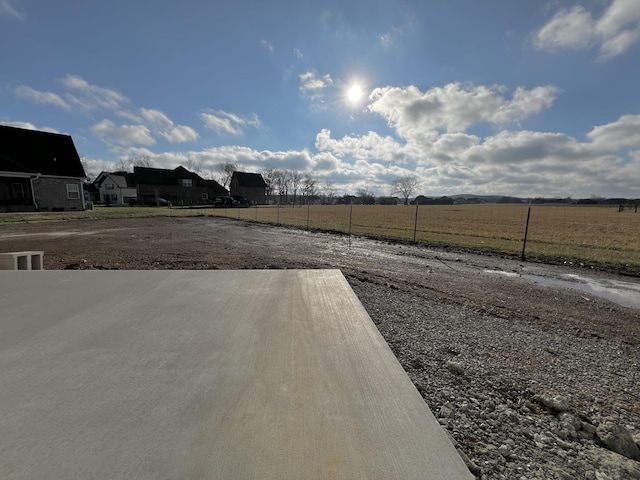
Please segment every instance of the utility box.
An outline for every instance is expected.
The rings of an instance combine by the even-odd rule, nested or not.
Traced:
[[[40,251],[25,251],[19,252],[0,253],[0,270],[43,270],[43,258],[44,252]]]

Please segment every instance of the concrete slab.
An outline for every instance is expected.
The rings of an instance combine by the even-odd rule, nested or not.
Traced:
[[[0,272],[0,479],[296,479],[473,479],[339,270],[265,271],[44,271],[36,275],[25,272]]]

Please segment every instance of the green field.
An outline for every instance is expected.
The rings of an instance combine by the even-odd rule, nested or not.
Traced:
[[[120,218],[162,216],[221,216],[249,221],[409,241],[415,241],[433,245],[446,245],[516,255],[522,254],[528,205],[484,205],[410,206],[314,205],[290,207],[266,206],[243,208],[206,208],[194,209],[137,207],[109,208],[104,207],[82,212],[0,214],[0,225],[21,222],[28,223],[82,219]],[[627,210],[619,213],[617,206],[532,205],[525,254],[529,258],[604,264],[636,271],[640,266],[640,213]]]

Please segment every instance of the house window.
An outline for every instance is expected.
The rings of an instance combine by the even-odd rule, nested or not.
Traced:
[[[24,189],[24,185],[21,183],[19,183],[15,182],[17,183],[12,183],[12,190],[13,198],[18,199],[22,199],[26,198],[25,192]]]
[[[192,187],[193,185],[193,183],[192,179],[181,179],[181,186],[184,187]]]
[[[109,190],[113,190],[114,188],[114,184],[105,184],[105,188]]]
[[[209,198],[208,193],[202,193],[202,200],[208,200]]]
[[[117,202],[118,200],[118,195],[116,194],[111,194],[110,196],[109,194],[110,201],[113,202]]]
[[[67,195],[68,199],[80,199],[80,192],[79,185],[77,184],[66,184]]]

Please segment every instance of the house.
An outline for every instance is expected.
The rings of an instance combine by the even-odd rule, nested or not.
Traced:
[[[0,212],[23,211],[48,211],[85,210],[85,204],[83,192],[83,185],[86,175],[71,137],[67,135],[18,128],[0,125]]]
[[[175,170],[141,167],[134,167],[134,173],[138,203],[142,205],[156,205],[168,201],[175,205],[203,205],[212,204],[216,197],[229,195],[228,191],[216,181],[203,179],[197,174],[179,166]]]
[[[252,204],[266,204],[267,202],[266,191],[267,185],[261,174],[255,173],[237,172],[233,172],[230,184],[230,191],[232,196],[237,196],[244,197]]]
[[[133,173],[123,172],[101,172],[93,183],[97,190],[98,194],[98,202],[109,205],[131,205],[137,203],[137,193],[135,181]]]

